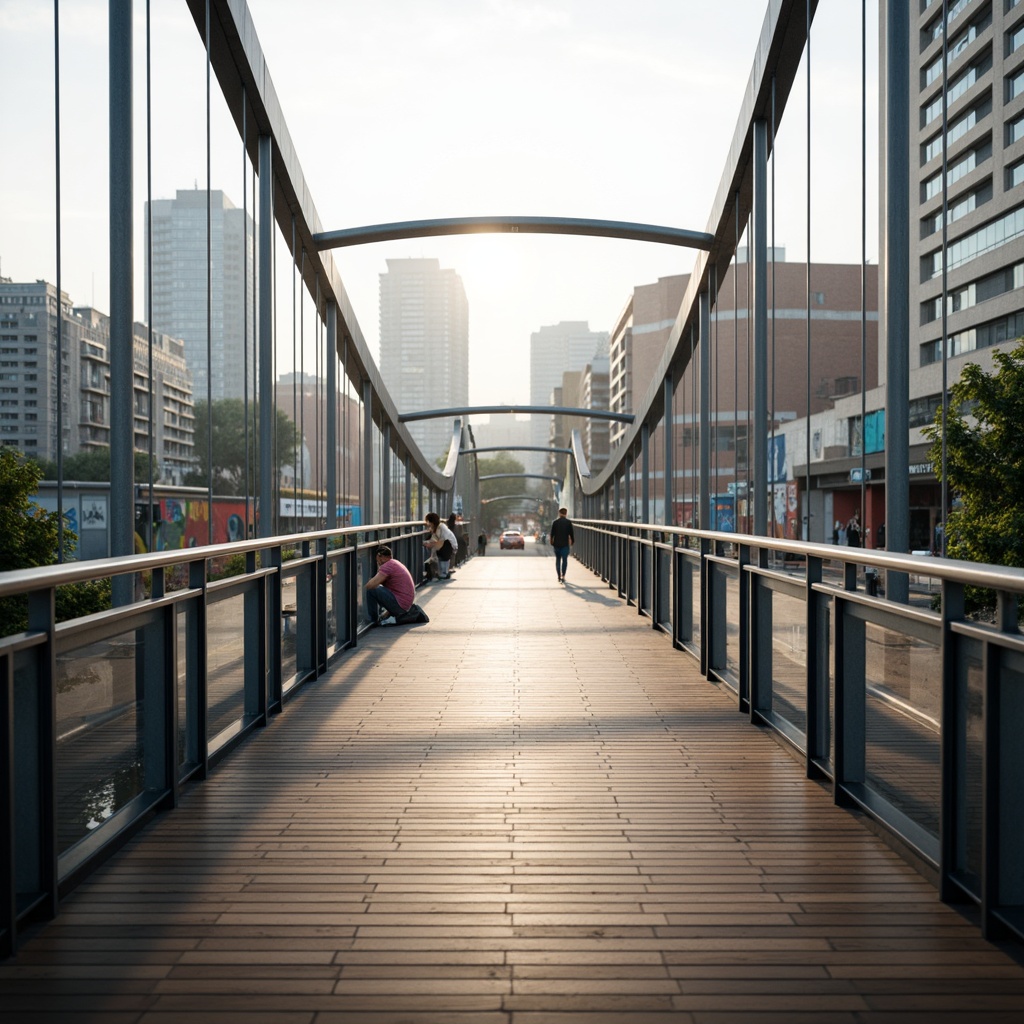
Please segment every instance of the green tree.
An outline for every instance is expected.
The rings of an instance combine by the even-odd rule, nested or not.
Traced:
[[[41,478],[40,466],[9,447],[1,447],[0,452],[0,571],[34,568],[55,563],[57,559],[59,513],[45,511],[32,500]],[[56,612],[58,621],[110,607],[110,587],[108,579],[61,587],[56,594]],[[14,596],[0,599],[0,635],[7,636],[27,628],[27,598]],[[77,544],[77,537],[73,531],[64,529],[65,551],[73,552]]]
[[[946,448],[946,483],[955,504],[945,523],[946,550],[949,557],[997,565],[1024,567],[1024,430],[1024,339],[1019,339],[1013,351],[992,353],[997,369],[990,374],[974,363],[966,364],[958,381],[952,386],[945,424],[941,406],[936,415],[936,422],[923,431],[931,443],[929,455],[940,479],[942,475],[942,436],[945,428]],[[982,598],[975,592],[973,604]]]
[[[507,452],[500,452],[490,458],[478,458],[478,472],[481,477],[504,473],[520,474],[525,472],[524,464]],[[513,477],[490,480],[483,480],[480,485],[481,499],[488,499],[508,494],[516,494],[527,493],[526,482]],[[482,508],[483,528],[490,533],[499,528],[503,517],[507,517],[510,509],[519,508],[514,502],[483,503]]]
[[[225,485],[234,493],[239,494],[244,490],[246,478],[246,429],[245,405],[241,399],[223,399],[213,402],[212,428],[213,472],[215,488],[218,484]],[[195,452],[198,462],[196,470],[187,476],[186,483],[195,486],[206,486],[208,478],[208,431],[211,420],[208,403],[201,401],[195,406]],[[276,456],[273,460],[275,472],[279,474],[283,466],[294,463],[299,442],[299,436],[295,423],[281,410],[277,408],[275,431]],[[259,460],[258,443],[259,407],[252,404],[249,411],[250,415],[248,435],[248,479],[253,487],[258,475]]]
[[[63,479],[70,480],[96,482],[110,482],[110,451],[109,446],[69,455],[62,461]],[[145,452],[134,452],[134,481],[140,483],[149,481],[150,456]],[[41,474],[40,479],[56,480],[58,475],[56,461],[43,461],[38,464]]]
[[[41,479],[39,467],[11,447],[1,447],[0,452],[0,572],[52,564],[56,559],[58,537],[59,515],[57,511],[47,512],[31,501]],[[67,530],[64,538],[73,545],[78,539]]]

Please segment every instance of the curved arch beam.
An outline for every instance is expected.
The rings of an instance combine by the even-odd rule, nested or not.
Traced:
[[[538,502],[538,496],[534,495],[520,494],[511,494],[481,499],[480,504],[482,505],[494,502],[514,500],[523,500],[535,504]]]
[[[573,428],[571,435],[572,454],[577,470],[581,479],[589,479],[591,475],[581,435],[578,429]]]
[[[523,479],[527,478],[534,479],[539,479],[557,482],[561,479],[560,477],[546,474],[520,473],[498,473],[496,474],[482,475],[477,478],[481,481],[505,478],[514,478]]]
[[[460,455],[473,455],[486,452],[501,452],[524,451],[564,454],[573,454],[573,448],[563,447],[524,445],[495,445],[470,448],[462,448]]]
[[[578,416],[586,418],[612,420],[628,423],[634,423],[634,415],[630,413],[618,413],[604,410],[540,405],[536,406],[485,406],[441,409],[399,414],[398,420],[402,423],[427,419],[484,414],[537,414]]]
[[[452,437],[445,466],[442,472],[443,477],[451,481],[453,486],[459,457],[461,449],[462,435],[461,419],[455,419],[453,426]]]
[[[707,251],[712,247],[714,236],[709,233],[665,226],[616,221],[574,218],[523,216],[500,216],[496,217],[471,217],[431,219],[380,224],[321,232],[312,235],[318,251],[408,238],[481,233],[535,233],[596,236],[659,243]]]

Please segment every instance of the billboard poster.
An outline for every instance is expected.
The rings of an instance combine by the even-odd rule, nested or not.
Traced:
[[[767,480],[769,484],[783,483],[786,479],[786,435],[779,434],[768,438],[768,452]]]
[[[736,528],[735,517],[735,498],[730,495],[717,495],[714,500],[714,522],[712,528],[722,532],[735,532]]]
[[[782,483],[777,483],[772,486],[771,495],[774,529],[774,536],[789,539],[800,539],[799,516],[799,498],[796,480],[792,480]]]

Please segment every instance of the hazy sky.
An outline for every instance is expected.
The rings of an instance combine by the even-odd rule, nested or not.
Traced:
[[[419,218],[525,214],[627,220],[705,230],[764,18],[765,0],[549,0],[250,0],[253,19],[315,204],[326,229]],[[470,307],[470,399],[473,404],[528,402],[530,332],[562,320],[587,320],[593,330],[610,330],[634,286],[692,269],[693,252],[672,247],[600,239],[500,235],[402,241],[334,253],[370,349],[376,353],[378,280],[388,257],[434,256],[464,280]],[[4,102],[4,137],[16,132],[19,161],[0,161],[0,272],[17,280],[55,277],[54,179],[47,167],[53,148],[53,6],[34,0],[0,0],[0,94],[32,97],[11,126],[12,103]],[[61,16],[62,284],[76,302],[109,308],[105,261],[106,235],[106,4],[97,0],[62,0]],[[860,5],[850,0],[822,0],[812,36],[812,259],[856,262],[860,256]],[[183,2],[153,0],[153,197],[206,183],[203,51]],[[805,81],[802,76],[777,143],[775,240],[792,260],[805,258]],[[244,175],[237,135],[214,103],[212,181],[241,207]],[[875,87],[875,6],[869,1],[869,88]],[[136,99],[136,151],[145,154],[144,92]],[[142,160],[136,184],[138,255],[146,177]],[[870,197],[868,259],[877,260],[874,196]],[[140,30],[135,59],[144,70],[143,1],[135,0]],[[877,130],[872,109],[868,131],[872,148]],[[142,316],[141,272],[137,277],[138,316]]]

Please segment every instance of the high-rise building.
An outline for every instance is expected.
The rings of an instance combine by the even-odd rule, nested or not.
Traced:
[[[553,389],[562,387],[564,372],[580,371],[597,356],[607,354],[608,331],[591,331],[586,321],[564,321],[554,325],[544,326],[531,334],[530,359],[530,404],[535,406],[550,405]],[[548,418],[535,414],[531,420],[531,445],[547,447],[551,434],[551,425]],[[524,459],[530,472],[541,472],[546,462],[544,453],[528,453],[528,459]]]
[[[911,369],[931,367],[914,391],[924,387],[931,393],[941,392],[943,264],[947,278],[947,356],[952,359],[1024,335],[1024,5],[1018,0],[1000,0],[990,3],[960,1],[948,4],[948,26],[943,26],[943,4],[938,0],[920,3],[911,40],[911,120],[912,132],[909,236],[911,240]],[[947,37],[945,137],[947,141],[945,189],[943,183],[943,34]],[[946,254],[943,258],[943,220],[946,227]]]
[[[892,438],[885,422],[888,354],[884,343],[878,346],[878,385],[863,397],[837,398],[834,408],[786,428],[791,449],[802,450],[810,433],[811,540],[829,538],[832,524],[858,512],[866,545],[873,546],[886,516],[886,446],[895,443],[909,445],[909,550],[934,549],[937,526],[943,521],[942,492],[924,433],[942,404],[943,381],[956,382],[968,361],[992,371],[994,345],[1007,349],[1024,333],[1024,4],[1019,0],[950,0],[944,24],[942,0],[923,0],[911,13],[909,96],[910,127],[908,236],[910,240],[909,337],[894,337],[883,324],[881,338],[909,347],[909,437]],[[806,457],[792,467],[798,481],[807,470]],[[945,286],[945,368],[943,364],[943,292]],[[883,33],[883,69],[889,53]],[[878,272],[885,279],[884,249]]]
[[[219,190],[178,190],[175,198],[152,201],[152,241],[149,237],[149,203],[145,215],[147,280],[151,279],[152,297],[145,295],[147,319],[158,331],[183,339],[197,402],[254,395],[255,368],[254,339],[254,223],[252,217],[238,208]],[[209,281],[213,286],[208,303]]]
[[[79,356],[87,347],[90,339],[87,329],[75,318],[71,302],[66,293],[57,294],[56,286],[42,280],[26,284],[0,278],[0,444],[11,446],[40,461],[56,461],[58,450],[71,455],[79,450],[79,382],[82,362]],[[57,357],[59,320],[61,325],[63,355],[59,403]],[[109,394],[109,388],[101,377],[97,384]],[[87,432],[89,428],[84,421],[80,428]]]
[[[400,413],[469,406],[469,345],[468,304],[462,280],[453,269],[442,269],[438,260],[431,258],[387,259],[387,272],[380,275],[379,311],[381,375]],[[443,418],[409,422],[408,430],[427,458],[433,461],[448,452],[452,437],[452,419]]]

